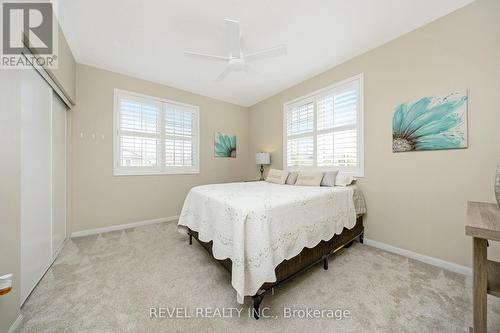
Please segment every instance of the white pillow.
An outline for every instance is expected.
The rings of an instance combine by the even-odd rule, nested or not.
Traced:
[[[323,178],[323,173],[321,172],[300,172],[298,176],[297,180],[294,185],[303,186],[320,186],[321,182]]]
[[[351,175],[346,175],[338,174],[335,181],[335,186],[346,186],[351,185],[354,181],[354,177]]]
[[[321,186],[326,186],[331,187],[335,185],[335,181],[338,174],[338,171],[327,171],[329,172],[325,172],[323,178],[321,182]]]
[[[281,170],[271,169],[269,172],[267,177],[266,180],[268,182],[280,184],[285,184],[286,181],[288,176],[288,172],[283,170]]]

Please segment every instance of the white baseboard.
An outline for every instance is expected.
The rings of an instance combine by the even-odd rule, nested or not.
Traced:
[[[390,252],[404,256],[413,259],[435,266],[454,272],[465,275],[472,275],[472,269],[468,267],[460,265],[443,260],[437,258],[424,255],[390,245],[380,242],[365,238],[364,241],[365,244],[371,246]]]
[[[71,238],[79,237],[96,234],[113,231],[121,230],[154,224],[175,221],[179,219],[179,216],[173,216],[169,217],[147,220],[134,222],[132,223],[117,225],[112,226],[93,229],[89,229],[80,231],[72,232],[71,234]]]
[[[19,314],[19,315],[13,324],[12,324],[7,332],[8,333],[18,333],[20,328],[20,326],[22,322],[23,318],[22,314]]]

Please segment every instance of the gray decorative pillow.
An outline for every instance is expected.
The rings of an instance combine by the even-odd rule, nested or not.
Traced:
[[[335,185],[335,181],[338,173],[338,171],[329,171],[324,173],[323,178],[321,182],[321,186],[325,186],[332,187]]]
[[[286,183],[286,184],[290,185],[294,185],[296,182],[298,176],[298,172],[290,172],[287,178]]]

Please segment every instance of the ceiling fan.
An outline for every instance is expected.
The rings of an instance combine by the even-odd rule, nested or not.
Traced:
[[[215,80],[220,81],[224,79],[230,72],[235,71],[255,72],[248,64],[248,62],[264,58],[285,55],[287,50],[285,45],[280,45],[270,48],[244,54],[241,48],[241,35],[239,22],[231,19],[225,19],[229,40],[230,51],[228,56],[215,55],[189,51],[184,51],[184,55],[217,61],[227,62],[227,66],[222,73],[219,74]]]

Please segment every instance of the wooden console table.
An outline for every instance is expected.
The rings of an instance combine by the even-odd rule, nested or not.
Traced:
[[[487,259],[487,252],[488,240],[500,241],[500,209],[495,203],[472,202],[468,202],[467,211],[467,220],[465,228],[466,235],[473,237],[473,333],[482,333],[487,331],[487,293],[499,297],[500,297],[500,263],[493,261]]]

